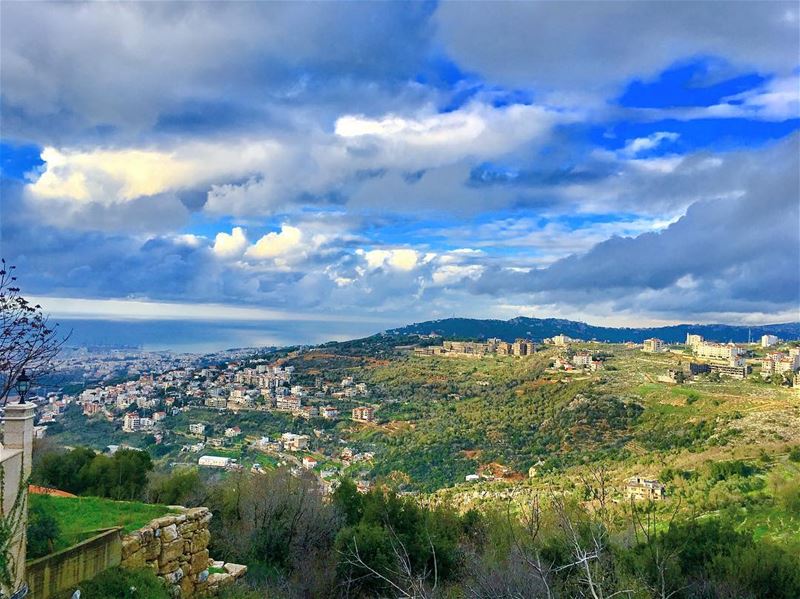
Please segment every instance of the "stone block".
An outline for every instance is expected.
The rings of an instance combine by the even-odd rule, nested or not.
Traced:
[[[170,515],[164,516],[156,519],[150,522],[149,526],[156,528],[162,528],[162,529],[175,523],[175,517]]]
[[[247,571],[247,566],[239,564],[231,563],[226,563],[224,566],[225,571],[229,573],[235,580],[245,575]]]
[[[209,553],[207,549],[204,550],[191,555],[190,564],[190,571],[195,574],[197,574],[207,569],[207,566],[209,557]]]
[[[137,531],[141,538],[142,545],[145,545],[152,541],[155,537],[153,529],[149,527],[144,527],[138,531]]]
[[[153,538],[150,542],[143,546],[141,551],[143,552],[144,558],[146,560],[157,560],[161,552],[162,546],[162,541],[158,538]]]
[[[181,597],[190,597],[194,596],[195,592],[195,585],[191,578],[185,575],[180,582]]]
[[[141,549],[141,537],[137,534],[130,534],[132,535],[127,535],[122,538],[121,555],[123,560],[128,558],[131,555]]]
[[[175,571],[176,569],[180,569],[180,563],[176,560],[170,561],[160,565],[158,568],[157,572],[159,576],[164,576],[168,573]]]
[[[192,536],[190,544],[190,553],[196,553],[204,549],[208,546],[210,539],[210,531],[207,529],[200,529]]]
[[[136,552],[132,553],[121,561],[121,566],[130,569],[137,569],[145,567],[145,563],[144,554],[140,551]]]
[[[209,509],[205,507],[190,508],[185,514],[188,520],[198,520],[204,517],[210,513]]]
[[[161,539],[162,543],[168,543],[173,541],[179,537],[177,526],[173,523],[168,525],[161,528]]]
[[[189,535],[198,529],[198,525],[196,521],[186,521],[178,525],[178,530],[181,535],[185,536]]]
[[[161,550],[159,557],[159,564],[162,565],[177,560],[184,550],[184,541],[179,539],[168,544],[163,544]]]
[[[174,570],[163,575],[164,580],[170,584],[176,584],[180,582],[184,577],[184,572],[179,568]]]

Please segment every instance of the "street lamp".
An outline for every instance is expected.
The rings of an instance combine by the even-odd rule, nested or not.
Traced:
[[[19,396],[20,396],[19,404],[25,404],[25,397],[30,387],[30,379],[25,373],[24,368],[21,373],[17,379],[15,386]]]

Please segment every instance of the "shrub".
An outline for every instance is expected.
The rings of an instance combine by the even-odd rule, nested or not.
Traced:
[[[170,599],[170,594],[165,584],[151,569],[129,570],[117,567],[106,570],[91,580],[80,584],[81,599]]]
[[[788,455],[789,459],[790,460],[794,462],[800,462],[800,446],[795,446],[790,450]]]
[[[51,512],[52,508],[46,500],[30,504],[29,509],[27,531],[27,557],[31,559],[41,557],[54,551],[55,544],[61,533],[58,522]]]
[[[709,476],[714,481],[721,481],[733,476],[748,477],[754,475],[758,470],[756,467],[741,460],[735,460],[723,462],[713,462],[709,468]]]

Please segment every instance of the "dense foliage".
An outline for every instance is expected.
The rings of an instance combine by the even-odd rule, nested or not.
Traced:
[[[147,483],[147,474],[153,467],[150,456],[147,452],[127,449],[120,449],[111,456],[97,453],[89,448],[80,447],[64,452],[50,452],[41,457],[32,475],[35,483],[81,495],[91,495],[122,500],[138,499],[142,497]]]
[[[44,556],[54,551],[55,545],[61,534],[60,527],[55,515],[47,508],[51,507],[42,502],[30,502],[28,512],[27,535],[27,558],[32,559]]]
[[[90,580],[83,583],[79,586],[81,593],[81,599],[170,599],[170,594],[166,586],[152,569],[134,570],[127,570],[119,567],[106,570]]]

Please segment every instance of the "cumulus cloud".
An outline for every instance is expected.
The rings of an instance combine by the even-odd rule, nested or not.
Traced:
[[[37,294],[257,305],[273,308],[398,315],[400,321],[458,314],[513,316],[514,308],[543,314],[666,319],[681,315],[785,314],[797,305],[798,263],[796,140],[761,146],[786,134],[798,114],[797,11],[791,3],[738,3],[724,12],[710,3],[581,3],[547,3],[370,5],[273,3],[165,4],[3,4],[0,26],[0,94],[4,136],[41,147],[43,164],[11,193],[3,188],[2,252],[25,268]],[[758,70],[752,86],[692,107],[624,108],[615,99],[632,77],[645,81],[677,62],[716,55],[728,74]],[[693,124],[665,120],[721,119],[706,132],[709,150],[694,149]],[[769,131],[735,145],[726,136],[732,118],[750,120],[741,127]],[[616,141],[597,136],[627,130]]]
[[[215,238],[215,242],[213,246],[213,250],[216,255],[222,258],[226,258],[239,257],[244,251],[248,242],[244,229],[240,227],[234,227],[230,234],[223,232],[218,233]]]
[[[303,98],[321,97],[323,103],[341,80],[347,82],[341,101],[360,89],[364,96],[374,96],[370,83],[379,75],[388,80],[386,88],[409,77],[428,48],[431,30],[427,25],[431,11],[423,6],[361,6],[341,4],[311,5],[277,2],[268,5],[253,3],[221,3],[216,5],[131,3],[125,4],[45,4],[35,7],[22,2],[3,5],[1,40],[4,128],[15,136],[44,133],[53,142],[67,134],[88,135],[93,128],[110,126],[131,134],[170,122],[185,122],[184,130],[190,130],[196,114],[210,111],[229,124],[231,115],[248,114],[248,122],[269,123],[272,107]],[[61,124],[60,130],[43,126],[55,119]],[[384,95],[390,105],[404,94]],[[305,79],[296,76],[305,71]]]
[[[246,252],[246,257],[259,260],[262,259],[269,259],[282,260],[291,257],[291,254],[299,252],[301,250],[303,242],[303,233],[299,228],[284,224],[281,228],[280,232],[272,232],[263,236],[253,245],[248,248]]]

